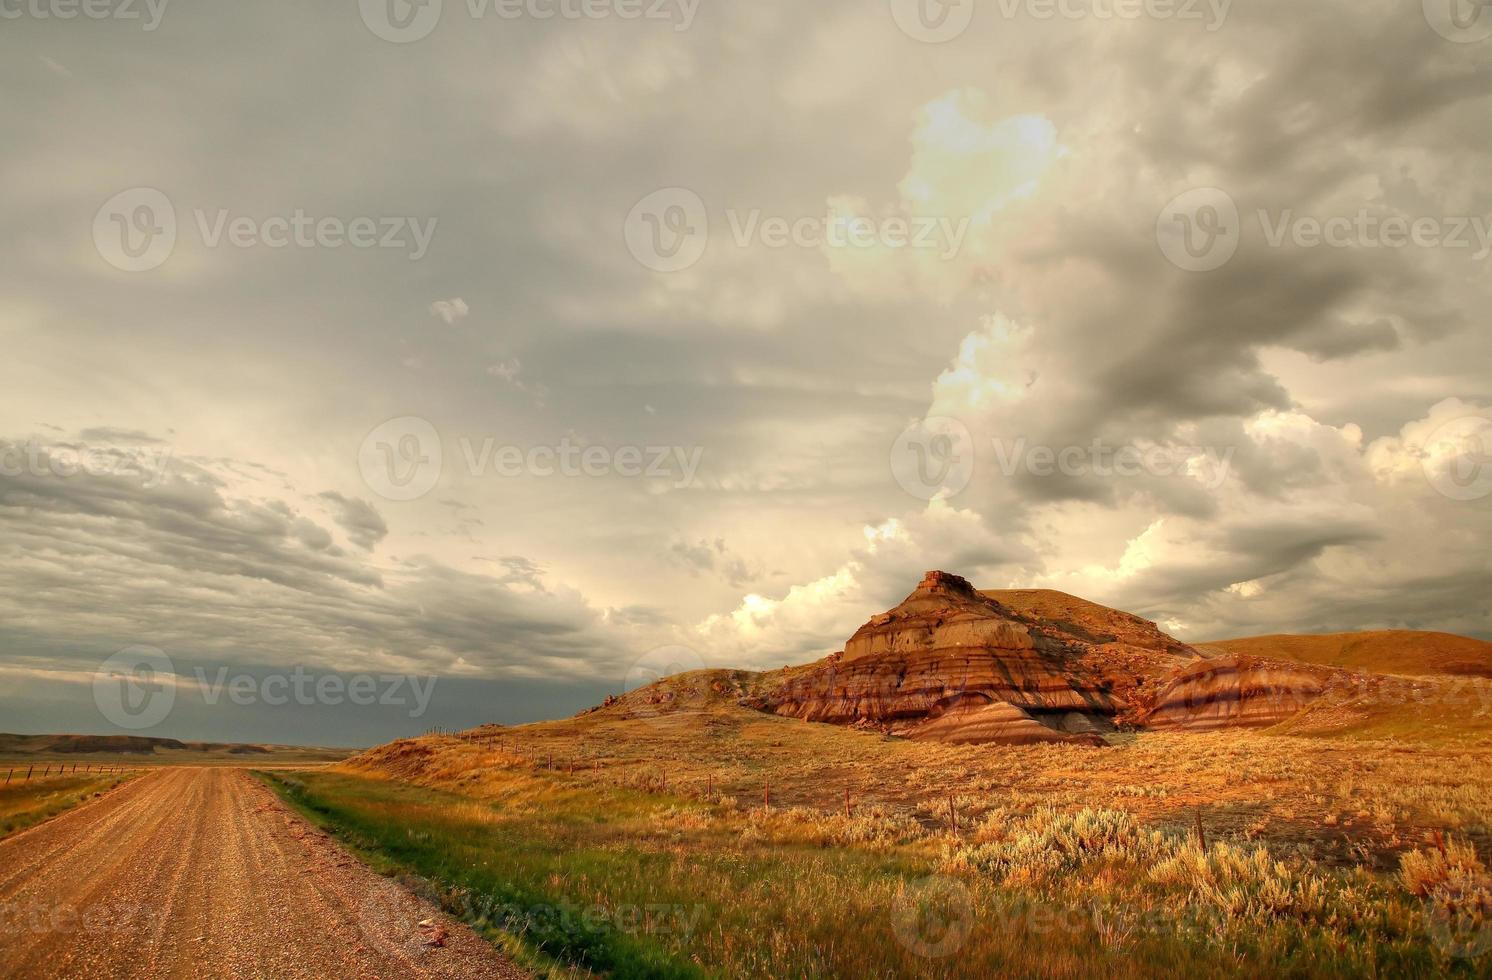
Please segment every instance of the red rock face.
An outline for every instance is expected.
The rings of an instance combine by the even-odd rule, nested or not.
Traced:
[[[844,651],[809,666],[758,674],[741,671],[709,671],[669,678],[621,697],[608,710],[635,713],[682,710],[720,700],[806,721],[870,728],[911,738],[961,743],[1104,742],[1097,735],[1123,725],[1161,729],[1205,730],[1225,727],[1274,725],[1296,714],[1346,674],[1333,668],[1239,656],[1207,658],[1140,617],[1051,590],[979,591],[960,576],[934,571],[898,606],[869,620],[847,641]]]
[[[1234,655],[1193,662],[1167,679],[1157,693],[1154,708],[1143,718],[1146,728],[1204,730],[1231,727],[1263,727],[1277,724],[1295,715],[1323,693],[1336,670]]]
[[[1133,669],[1127,645],[1114,633],[1096,633],[1076,624],[1023,613],[974,588],[968,581],[945,572],[929,572],[911,595],[894,609],[874,617],[850,638],[839,661],[829,660],[760,697],[760,708],[804,720],[842,724],[871,723],[908,736],[954,741],[1094,741],[1091,732],[1112,729],[1114,720],[1132,707],[1122,692],[1133,691],[1147,679]],[[1145,668],[1173,669],[1186,661],[1190,649],[1133,616],[1124,621],[1130,633],[1145,633]]]
[[[944,711],[931,714],[927,719],[906,734],[910,739],[946,742],[956,744],[1029,744],[1075,742],[1097,746],[1105,745],[1104,739],[1096,734],[1073,735],[1064,733],[1037,721],[1022,709],[1011,703],[996,701],[992,702],[966,698]]]

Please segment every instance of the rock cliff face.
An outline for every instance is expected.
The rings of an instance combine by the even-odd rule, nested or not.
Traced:
[[[965,744],[995,743],[1000,744],[1079,743],[1101,746],[1106,743],[1099,734],[1068,734],[1037,721],[1024,710],[1008,702],[984,700],[976,696],[964,699],[948,707],[940,706],[930,713],[925,720],[906,733],[910,739]]]
[[[1297,714],[1325,691],[1333,673],[1333,669],[1232,655],[1195,661],[1168,677],[1157,693],[1153,709],[1143,718],[1146,728],[1204,730],[1231,727],[1263,727],[1277,724]]]
[[[1098,633],[1073,622],[1050,619],[1010,606],[955,575],[934,571],[896,608],[872,618],[849,639],[843,653],[763,694],[760,708],[804,720],[844,724],[871,723],[910,737],[960,741],[1094,741],[1093,732],[1111,730],[1124,713],[1140,710],[1129,694],[1146,683],[1152,660],[1170,669],[1186,662],[1192,651],[1133,616],[1124,622],[1131,639],[1143,637],[1144,669],[1138,669],[1124,640],[1114,632]]]
[[[760,674],[742,671],[701,671],[668,678],[612,700],[600,709],[636,716],[730,704],[808,721],[870,728],[914,739],[966,743],[1103,743],[1102,734],[1121,726],[1177,730],[1272,726],[1299,713],[1346,673],[1332,667],[1233,654],[1209,657],[1163,632],[1149,620],[1052,590],[978,590],[960,576],[933,570],[897,607],[873,617],[846,642],[844,651],[813,664]]]

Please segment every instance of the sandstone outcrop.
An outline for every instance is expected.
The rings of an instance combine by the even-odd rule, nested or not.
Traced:
[[[1028,713],[1012,703],[985,700],[976,696],[964,699],[946,708],[941,707],[920,724],[906,732],[907,738],[961,744],[997,743],[1002,744],[1080,743],[1098,746],[1105,745],[1104,739],[1096,734],[1075,735],[1064,733],[1037,721]]]
[[[915,739],[963,743],[1044,743],[1105,744],[1102,735],[1121,727],[1184,730],[1272,726],[1297,715],[1335,685],[1366,677],[1328,666],[1194,648],[1171,637],[1149,620],[1053,590],[978,590],[960,576],[933,570],[893,609],[873,616],[850,637],[843,650],[813,664],[764,673],[716,670],[676,675],[617,698],[600,708],[632,717],[725,707],[745,707],[805,721],[843,725]]]
[[[1138,709],[1127,694],[1147,682],[1119,635],[1018,610],[950,573],[934,571],[897,607],[870,620],[848,640],[841,659],[798,673],[756,699],[761,709],[809,721],[849,724],[865,721],[886,725],[892,732],[951,741],[1094,741],[1094,733],[1113,729],[1115,720]],[[1126,634],[1143,635],[1146,669],[1155,661],[1170,669],[1187,661],[1190,650],[1136,617],[1124,620]]]
[[[1233,655],[1195,661],[1167,678],[1156,694],[1155,705],[1142,720],[1146,728],[1204,730],[1231,727],[1270,727],[1295,715],[1324,693],[1335,671],[1326,668]]]

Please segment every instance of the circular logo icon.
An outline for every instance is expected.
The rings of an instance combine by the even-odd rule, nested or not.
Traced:
[[[440,904],[441,894],[434,884],[423,877],[412,875],[401,875],[394,879],[377,878],[363,895],[358,907],[358,925],[365,938],[376,944],[392,943],[396,946],[417,947],[423,945],[439,920],[437,910]]]
[[[425,496],[437,485],[443,469],[442,443],[435,427],[427,420],[417,417],[402,417],[389,420],[371,431],[362,442],[358,455],[358,463],[365,484],[375,493],[391,501],[411,501]]]
[[[1228,193],[1218,188],[1204,187],[1188,191],[1171,200],[1160,213],[1156,225],[1156,238],[1163,255],[1176,266],[1190,272],[1210,272],[1225,265],[1236,253],[1241,239],[1241,221],[1236,203]]]
[[[443,0],[359,0],[359,9],[363,22],[372,33],[381,39],[395,43],[410,43],[427,37],[435,28],[441,17]]]
[[[974,15],[974,0],[890,0],[892,16],[899,28],[910,37],[921,42],[932,44],[950,41],[962,35],[972,22]]]
[[[904,886],[894,900],[891,915],[892,930],[899,943],[914,955],[929,959],[943,958],[958,952],[968,940],[975,918],[972,896],[964,884],[953,878],[935,875]]]
[[[1492,0],[1422,0],[1425,18],[1433,30],[1448,40],[1458,43],[1476,43],[1492,37]]]
[[[1446,882],[1435,889],[1424,901],[1426,929],[1435,946],[1449,956],[1466,959],[1477,959],[1492,950],[1492,877],[1481,875],[1474,879]]]
[[[156,726],[168,717],[173,707],[176,694],[174,665],[168,656],[158,648],[146,646],[131,646],[117,652],[105,660],[94,674],[93,691],[96,705],[103,716],[117,727],[132,730],[142,730]]]
[[[1492,494],[1492,420],[1479,416],[1466,416],[1452,420],[1441,426],[1425,441],[1421,461],[1426,477],[1438,493],[1455,500],[1466,501],[1480,499]]]
[[[668,645],[652,649],[637,659],[627,671],[623,684],[623,692],[629,695],[670,676],[706,669],[707,665],[699,653],[690,647],[679,645]],[[641,700],[632,706],[631,711],[635,716],[645,718],[655,717],[668,713],[673,706],[676,692],[657,690],[640,696]]]
[[[891,470],[898,484],[912,496],[927,501],[939,496],[954,497],[967,487],[973,477],[975,456],[973,438],[966,426],[955,418],[931,417],[912,425],[899,436],[893,445],[890,456]]]
[[[156,269],[167,260],[174,250],[177,236],[177,225],[174,207],[164,193],[154,188],[136,187],[118,193],[105,202],[97,211],[92,226],[94,244],[101,257],[114,268],[127,272],[142,272]]]
[[[686,188],[674,187],[659,190],[646,196],[634,206],[627,217],[624,228],[625,241],[632,256],[642,265],[654,271],[668,273],[682,271],[691,267],[701,259],[708,243],[708,216],[704,202],[698,194]]]

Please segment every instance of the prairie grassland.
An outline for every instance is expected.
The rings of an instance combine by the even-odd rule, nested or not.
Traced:
[[[1239,732],[1126,736],[1112,747],[944,747],[719,707],[626,720],[598,713],[560,722],[393,743],[330,771],[277,776],[271,781],[306,812],[390,870],[419,875],[452,906],[531,962],[559,976],[577,970],[624,976],[969,976],[973,975],[1136,976],[1192,970],[1214,975],[1385,976],[1492,975],[1492,898],[1483,859],[1489,852],[1492,746],[1473,739],[1457,746],[1285,737]],[[579,925],[588,909],[602,927]]]
[[[4,838],[43,821],[106,791],[133,777],[129,774],[94,774],[41,777],[0,787],[0,838]]]

